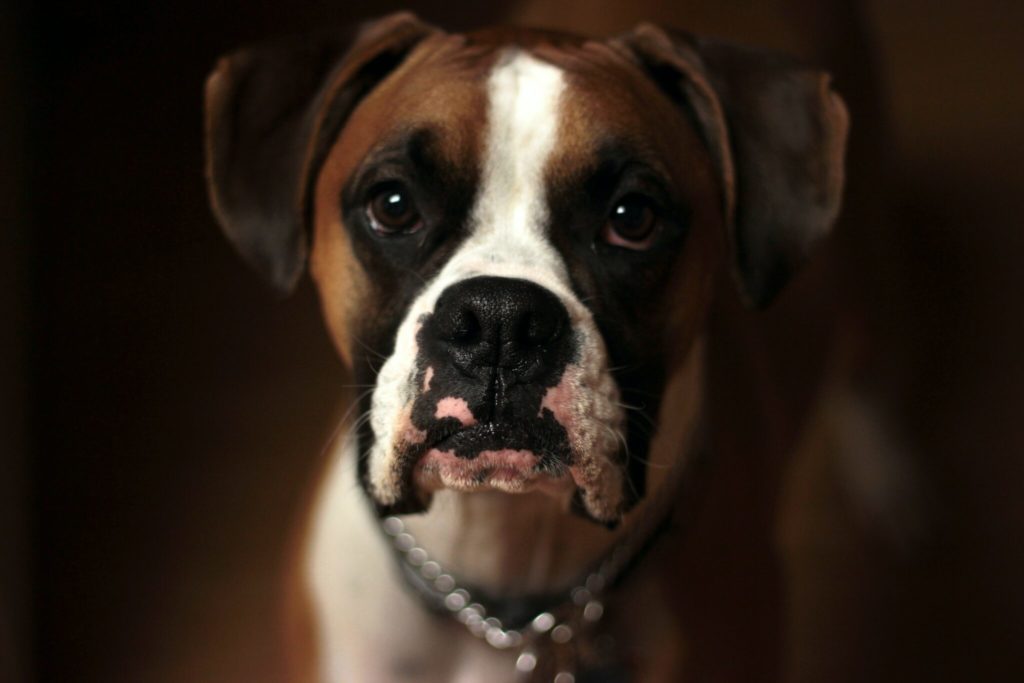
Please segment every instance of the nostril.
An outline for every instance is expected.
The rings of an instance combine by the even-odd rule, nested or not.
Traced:
[[[463,307],[456,311],[446,326],[445,336],[450,343],[461,345],[472,345],[480,342],[482,334],[482,329],[480,321],[476,314],[469,307]]]
[[[553,292],[532,282],[510,278],[482,276],[464,280],[448,287],[438,298],[430,324],[431,334],[441,345],[439,351],[460,368],[525,368],[544,363],[552,354],[568,343],[570,327],[567,310]]]
[[[561,322],[557,316],[546,314],[542,312],[532,312],[523,316],[518,327],[516,338],[524,347],[539,347],[544,346],[556,340],[561,332]]]

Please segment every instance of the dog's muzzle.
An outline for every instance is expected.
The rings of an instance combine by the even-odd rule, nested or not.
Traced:
[[[572,460],[565,426],[558,422],[552,406],[543,406],[548,391],[557,387],[576,350],[566,309],[553,293],[527,280],[496,277],[475,277],[448,287],[439,298],[433,314],[424,318],[418,339],[424,373],[423,391],[415,400],[411,417],[413,425],[427,434],[415,471],[416,484],[425,489],[490,487],[512,491],[523,490],[540,479],[563,477]]]
[[[426,293],[399,332],[395,351],[381,371],[373,400],[371,420],[374,442],[369,455],[369,490],[384,512],[408,512],[426,507],[433,492],[446,488],[462,491],[495,490],[516,493],[538,490],[572,499],[589,515],[606,522],[616,519],[622,508],[621,425],[617,390],[607,370],[604,348],[588,311],[572,296],[529,279],[479,274],[448,284],[433,295]]]

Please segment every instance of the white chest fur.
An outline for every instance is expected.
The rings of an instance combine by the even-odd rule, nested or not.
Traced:
[[[306,579],[314,607],[322,681],[333,683],[402,681],[445,682],[498,681],[513,680],[514,655],[495,651],[472,638],[456,622],[428,614],[405,587],[367,501],[356,480],[356,462],[353,439],[344,439],[334,455],[315,507],[306,561]]]
[[[405,585],[379,525],[357,480],[354,438],[345,438],[334,453],[315,506],[305,561],[305,579],[314,610],[320,678],[323,683],[386,683],[408,681],[427,683],[512,683],[515,679],[515,652],[498,651],[473,637],[457,621],[428,613]],[[638,667],[631,680],[653,683],[678,680],[680,628],[669,609],[656,573],[645,567],[631,576],[627,584],[616,590],[617,613],[609,625],[618,645]]]

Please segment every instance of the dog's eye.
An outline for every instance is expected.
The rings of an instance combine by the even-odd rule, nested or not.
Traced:
[[[630,194],[615,202],[602,232],[602,239],[609,244],[635,250],[644,250],[651,246],[657,233],[658,222],[657,216],[650,200],[640,194]]]
[[[422,225],[422,220],[411,194],[405,186],[397,182],[385,182],[372,189],[367,207],[367,215],[372,229],[378,234],[387,235],[409,234],[418,230]]]

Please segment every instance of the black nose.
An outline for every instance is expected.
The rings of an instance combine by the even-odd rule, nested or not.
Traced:
[[[534,283],[520,279],[483,276],[464,280],[446,289],[438,299],[433,316],[434,334],[458,369],[475,375],[477,370],[495,368],[507,371],[521,380],[530,382],[555,363],[562,361],[569,344],[569,323],[567,310],[552,292]]]

